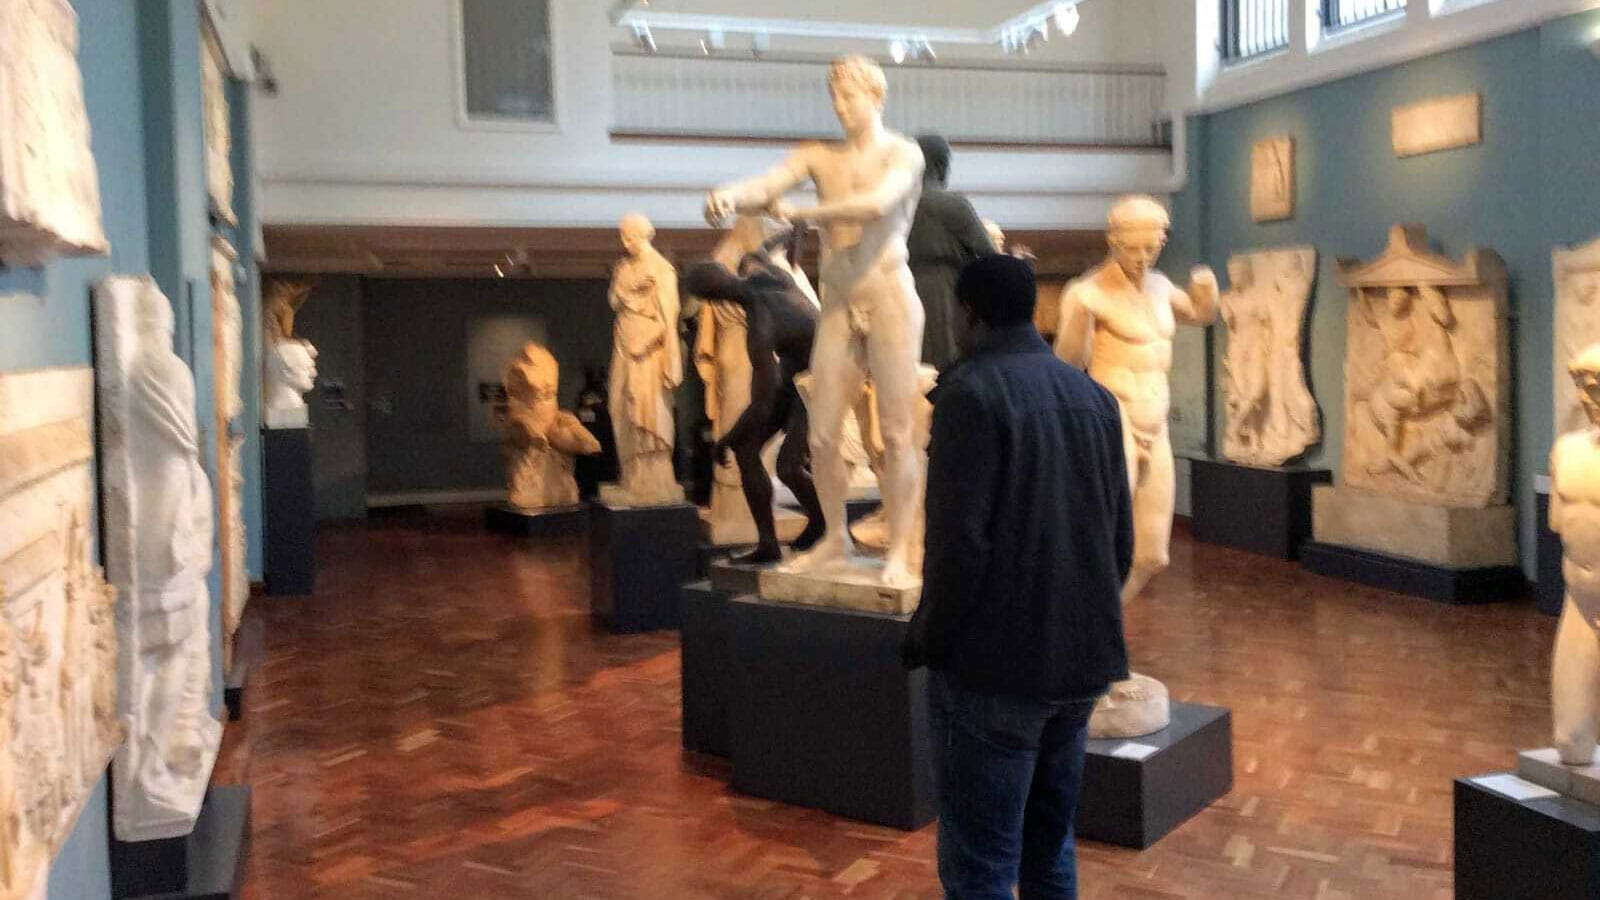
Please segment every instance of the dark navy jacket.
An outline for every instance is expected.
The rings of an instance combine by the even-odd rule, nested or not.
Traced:
[[[907,665],[928,664],[970,690],[1047,699],[1074,699],[1094,696],[1128,675],[1120,592],[1134,555],[1131,500],[1117,400],[1083,372],[1057,359],[1031,324],[991,332],[973,353],[943,375],[935,391],[926,503],[926,534],[923,594],[904,649]]]

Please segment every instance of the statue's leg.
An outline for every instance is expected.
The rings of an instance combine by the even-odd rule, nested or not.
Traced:
[[[1153,578],[1169,566],[1170,542],[1175,503],[1175,466],[1167,427],[1163,426],[1139,465],[1143,467],[1136,480],[1133,496],[1133,508],[1135,539],[1133,566],[1122,593],[1124,602],[1135,598]]]
[[[796,572],[810,571],[848,557],[853,549],[847,525],[848,468],[844,459],[842,438],[845,418],[861,390],[865,375],[861,349],[851,327],[848,305],[840,302],[822,312],[813,349],[810,372],[813,380],[810,401],[808,442],[810,449],[815,488],[826,525],[824,537],[810,550],[791,561],[786,568]]]
[[[878,402],[878,412],[884,447],[884,466],[880,484],[889,530],[889,543],[885,560],[884,583],[896,587],[912,586],[920,579],[920,572],[913,571],[912,545],[925,475],[925,456],[915,439],[916,409],[921,400],[919,363],[923,314],[908,271],[877,277],[873,326],[867,337],[868,362]]]
[[[1563,762],[1570,765],[1589,765],[1594,759],[1597,739],[1600,735],[1600,639],[1569,594],[1565,602],[1559,625],[1554,652],[1552,684],[1554,743]]]
[[[777,475],[794,495],[807,516],[807,526],[791,545],[801,552],[808,549],[821,539],[825,531],[825,520],[810,468],[808,416],[805,405],[797,396],[788,399],[788,416],[784,426],[785,437],[777,459]]]
[[[767,410],[752,410],[766,416],[766,426],[749,435],[739,446],[734,447],[744,494],[757,530],[758,544],[752,552],[735,558],[735,562],[745,564],[764,564],[779,561],[782,557],[782,548],[777,538],[773,505],[774,495],[772,483],[761,457],[763,448],[782,427],[781,409],[774,405]]]

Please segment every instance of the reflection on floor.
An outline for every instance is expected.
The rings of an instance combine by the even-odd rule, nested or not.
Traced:
[[[324,531],[318,594],[309,600],[260,599],[255,610],[267,620],[266,659],[251,684],[244,723],[231,727],[218,780],[253,783],[256,808],[250,898],[936,898],[932,828],[909,835],[734,795],[726,788],[726,765],[679,751],[679,659],[675,634],[609,637],[589,625],[581,542],[529,543],[484,534],[477,518],[396,518]],[[1169,683],[1176,698],[1234,707],[1237,784],[1230,796],[1143,854],[1090,845],[1081,854],[1085,898],[1319,898],[1431,900],[1451,897],[1451,778],[1510,766],[1516,749],[1546,742],[1548,659],[1554,624],[1522,604],[1456,609],[1308,576],[1289,565],[1192,543],[1179,537],[1172,570],[1129,610],[1129,635],[1138,668]]]

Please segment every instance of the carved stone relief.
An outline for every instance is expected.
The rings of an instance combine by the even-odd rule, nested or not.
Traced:
[[[1259,222],[1273,221],[1291,218],[1294,214],[1295,148],[1293,137],[1281,136],[1261,141],[1253,145],[1251,170],[1250,207],[1253,220]]]
[[[1552,253],[1556,296],[1553,363],[1555,408],[1554,433],[1560,435],[1588,425],[1569,368],[1570,364],[1586,347],[1600,341],[1600,238],[1590,243],[1569,249],[1557,249]]]
[[[1342,485],[1446,507],[1482,508],[1505,503],[1508,491],[1510,380],[1505,266],[1492,250],[1471,250],[1460,263],[1433,253],[1420,226],[1394,226],[1387,251],[1373,261],[1340,260],[1339,280],[1350,288],[1346,369],[1346,417]]]
[[[1228,330],[1224,383],[1226,418],[1223,455],[1233,462],[1261,466],[1278,466],[1302,453],[1322,437],[1317,405],[1306,385],[1302,353],[1304,328],[1316,269],[1316,251],[1308,247],[1243,253],[1229,259],[1231,290],[1220,297],[1222,316]]]
[[[38,266],[55,256],[105,254],[109,249],[102,222],[98,174],[90,144],[90,128],[77,61],[77,18],[68,0],[8,0],[0,6],[0,109],[0,264]]]
[[[216,216],[231,225],[238,224],[233,206],[234,182],[231,157],[232,149],[231,115],[226,92],[226,65],[221,48],[211,28],[203,28],[201,55],[203,114],[203,130],[206,155],[207,186],[212,210]]]
[[[224,670],[232,671],[235,639],[249,598],[249,579],[246,564],[246,530],[242,513],[242,430],[238,421],[243,412],[242,381],[243,369],[242,315],[234,281],[235,250],[224,240],[214,237],[211,275],[213,323],[215,437],[217,469],[222,484],[217,492],[219,541],[221,552],[223,603],[223,645]]]
[[[127,842],[184,836],[194,828],[220,742],[222,725],[211,715],[210,600],[206,581],[212,561],[214,502],[203,464],[193,374],[172,349],[173,312],[169,301],[149,277],[114,277],[97,285],[94,304],[99,401],[105,556],[108,575],[126,601],[119,607],[119,711],[132,733],[113,763],[116,837]]]
[[[116,711],[117,643],[114,609],[116,594],[93,564],[90,531],[93,512],[92,373],[84,368],[0,374],[0,897],[43,897],[50,862],[67,836],[123,735]]]

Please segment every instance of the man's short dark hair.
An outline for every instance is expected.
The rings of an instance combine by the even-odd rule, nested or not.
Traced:
[[[993,327],[1004,327],[1032,321],[1037,298],[1036,278],[1032,265],[1025,261],[1008,255],[995,254],[978,257],[961,270],[956,287],[957,298],[962,305],[972,310],[978,320]]]

